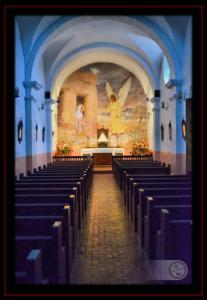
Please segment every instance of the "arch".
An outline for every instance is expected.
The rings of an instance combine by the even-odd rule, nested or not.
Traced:
[[[179,57],[178,57],[176,49],[173,43],[169,38],[164,31],[161,30],[157,24],[148,18],[142,16],[140,17],[134,16],[131,17],[135,19],[139,22],[140,26],[146,25],[143,28],[144,31],[149,33],[152,39],[156,41],[156,42],[160,47],[163,51],[164,55],[166,56],[167,60],[169,63],[171,71],[171,76],[175,78],[180,79],[181,73],[181,63]],[[152,32],[149,32],[149,28],[150,30]]]
[[[181,75],[179,60],[177,55],[176,50],[172,42],[166,34],[158,27],[156,23],[151,20],[147,19],[147,17],[140,17],[134,16],[132,17],[123,17],[123,23],[127,18],[128,20],[132,19],[136,20],[137,23],[144,33],[149,35],[152,39],[156,41],[163,51],[169,62],[171,67],[173,70],[172,74],[175,73],[175,77],[179,79],[180,73]],[[26,76],[25,74],[27,80],[31,80],[32,69],[35,62],[44,51],[45,50],[50,39],[54,38],[54,37],[61,28],[73,19],[79,17],[73,16],[65,16],[67,17],[62,17],[50,24],[45,31],[41,33],[37,40],[35,42],[26,64]]]
[[[145,91],[149,98],[153,96],[154,83],[151,80],[151,79],[143,68],[140,67],[132,58],[128,57],[122,53],[118,53],[109,49],[104,49],[104,52],[100,47],[99,49],[95,49],[79,53],[76,57],[72,57],[66,61],[68,63],[63,65],[59,72],[55,72],[55,76],[53,78],[50,83],[51,93],[53,99],[56,99],[58,97],[60,89],[63,83],[68,76],[80,68],[84,66],[92,63],[103,62],[114,63],[126,69],[135,75],[138,79],[142,85]]]
[[[52,72],[47,85],[47,90],[52,90],[59,73],[61,72],[62,84],[66,78],[66,74],[64,75],[64,69],[68,70],[67,76],[81,67],[88,64],[96,62],[109,62],[117,64],[127,69],[135,75],[141,83],[148,97],[153,97],[153,90],[159,89],[159,82],[156,76],[153,71],[143,58],[133,51],[125,47],[109,43],[97,43],[95,44],[86,45],[69,53],[64,57],[62,59]],[[56,93],[52,92],[52,97],[56,98],[59,94],[58,92]],[[131,60],[136,66],[136,68],[131,66],[129,62]],[[89,53],[90,58],[86,58]],[[78,59],[79,64],[76,63]]]

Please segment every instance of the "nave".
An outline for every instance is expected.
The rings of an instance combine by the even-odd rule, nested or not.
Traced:
[[[191,175],[170,175],[170,165],[153,160],[151,155],[144,156],[112,156],[112,173],[104,174],[94,174],[93,167],[93,159],[89,157],[53,157],[53,163],[38,169],[32,175],[29,171],[27,176],[21,175],[19,180],[15,179],[15,244],[16,252],[15,277],[18,284],[58,285],[89,284],[95,285],[100,284],[164,284],[169,283],[190,284],[192,276],[192,181]]]
[[[126,15],[124,9],[119,16],[114,8],[114,15],[78,15],[70,10],[63,15],[55,10],[38,15],[27,16],[20,14],[14,17],[15,31],[14,49],[15,53],[15,173],[13,202],[15,207],[14,222],[15,227],[14,267],[12,271],[17,285],[65,286],[69,288],[83,284],[134,284],[138,286],[152,282],[156,284],[192,284],[192,234],[194,225],[192,217],[192,106],[195,88],[192,79],[192,37],[193,19],[191,15],[178,15],[173,9],[170,15],[151,14],[146,9],[143,16],[138,9]],[[165,268],[164,277],[162,273],[163,262]]]
[[[119,189],[112,174],[95,174],[94,176],[91,197],[86,218],[80,233],[80,240],[76,258],[74,264],[72,283],[77,284],[146,284],[148,281],[146,270],[146,263],[142,254],[141,248],[135,234],[132,230],[132,226],[122,205],[120,200],[121,194]]]

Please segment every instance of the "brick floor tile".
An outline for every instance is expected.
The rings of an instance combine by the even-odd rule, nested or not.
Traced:
[[[94,174],[92,190],[89,202],[87,214],[80,231],[80,236],[78,240],[78,247],[73,269],[72,280],[72,284],[145,284],[145,274],[144,261],[141,248],[132,229],[128,216],[122,204],[122,196],[114,179],[112,174]]]

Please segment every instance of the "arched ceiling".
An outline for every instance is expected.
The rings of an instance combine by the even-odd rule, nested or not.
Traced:
[[[123,16],[40,16],[18,16],[17,19],[20,29],[26,64],[26,76],[33,80],[37,80],[37,78],[32,78],[33,74],[32,72],[34,64],[43,58],[46,79],[48,80],[47,87],[53,91],[56,96],[60,87],[60,73],[64,78],[67,72],[75,71],[75,68],[82,67],[84,63],[90,63],[102,61],[111,62],[113,56],[114,62],[125,67],[129,64],[132,72],[138,77],[144,88],[146,93],[157,88],[155,78],[159,79],[163,56],[165,55],[170,66],[172,76],[179,72],[179,65],[182,55],[175,50],[183,51],[181,46],[177,47],[185,33],[188,16],[147,16],[133,16],[131,17]]]
[[[130,57],[124,54],[120,51],[116,51],[109,49],[111,48],[105,49],[100,48],[96,49],[89,50],[79,54],[74,58],[69,59],[68,61],[60,71],[61,72],[57,72],[57,76],[51,84],[52,88],[51,93],[52,91],[52,98],[55,99],[58,97],[60,89],[61,89],[62,85],[68,76],[80,68],[87,65],[92,63],[103,62],[113,63],[123,67],[133,73],[139,80],[142,85],[144,90],[146,94],[149,98],[153,97],[153,91],[152,87],[155,83],[152,81],[152,77],[147,74],[145,70]]]

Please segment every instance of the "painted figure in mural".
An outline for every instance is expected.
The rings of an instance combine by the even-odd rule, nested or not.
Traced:
[[[81,133],[83,130],[83,116],[84,108],[83,104],[79,104],[77,107],[76,114],[77,122],[76,129],[78,133]]]
[[[123,130],[123,125],[121,121],[121,115],[122,107],[124,104],[126,100],[131,84],[131,77],[129,77],[129,78],[125,83],[120,89],[118,93],[118,97],[116,96],[111,87],[109,83],[106,80],[106,91],[109,101],[109,103],[107,107],[111,114],[112,129],[112,133],[119,135],[119,134],[123,133],[124,129]]]

